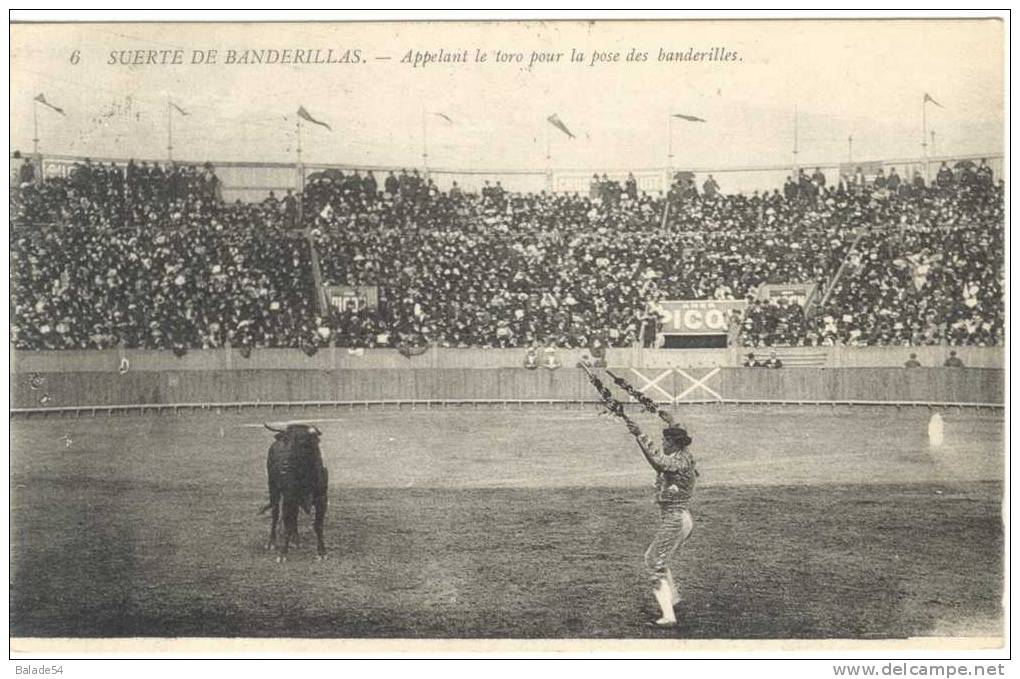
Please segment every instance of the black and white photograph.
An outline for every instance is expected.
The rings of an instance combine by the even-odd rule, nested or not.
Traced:
[[[314,649],[641,649],[661,653],[827,649],[1008,651],[1007,21],[1001,15],[729,18],[721,12],[711,18],[410,20],[185,21],[10,21],[9,125],[9,630],[11,654],[164,649],[175,643],[309,644]]]

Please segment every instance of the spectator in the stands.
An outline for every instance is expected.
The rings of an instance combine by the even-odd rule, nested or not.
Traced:
[[[945,189],[951,187],[955,182],[954,176],[952,171],[948,166],[947,162],[943,161],[937,174],[936,178],[936,182],[939,187]]]
[[[922,367],[920,362],[917,360],[917,356],[915,353],[911,353],[908,360],[904,364],[904,368],[917,368]]]

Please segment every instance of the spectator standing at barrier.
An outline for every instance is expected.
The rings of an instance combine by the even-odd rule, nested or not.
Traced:
[[[524,368],[531,370],[536,370],[539,366],[539,360],[536,348],[530,345],[526,350],[524,362]]]
[[[754,353],[748,353],[744,359],[742,363],[743,367],[750,368],[756,368],[761,367],[762,364],[756,359]]]
[[[776,369],[783,368],[783,362],[778,356],[776,350],[771,350],[769,357],[764,363],[764,367],[771,369]]]
[[[949,356],[945,361],[943,365],[946,367],[961,368],[965,367],[961,359],[957,356],[957,352],[955,350],[951,350]]]
[[[908,360],[904,364],[904,368],[917,368],[922,367],[921,363],[917,360],[917,356],[915,353],[911,353]]]

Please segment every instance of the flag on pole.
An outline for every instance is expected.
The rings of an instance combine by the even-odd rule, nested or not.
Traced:
[[[186,116],[190,115],[188,112],[183,109],[178,105],[172,101],[170,101],[170,106],[174,109],[175,109],[182,115]]]
[[[944,107],[931,97],[931,95],[926,92],[924,95],[923,104],[930,102],[939,107],[944,109]]]
[[[447,123],[452,124],[453,120],[447,115],[443,113],[439,112],[433,112],[433,116],[434,115],[441,118],[447,122]]]
[[[552,114],[547,118],[548,122],[571,138],[573,139],[577,137],[572,133],[558,116],[557,114]]]
[[[56,106],[47,101],[42,93],[39,93],[33,100],[44,105],[58,113],[62,115],[66,115],[63,109]]]
[[[708,122],[700,117],[690,115],[676,113],[671,116],[692,122]]]
[[[299,106],[297,112],[297,116],[314,124],[322,126],[331,131],[332,128],[327,123],[317,120],[311,116],[308,112],[303,106]]]

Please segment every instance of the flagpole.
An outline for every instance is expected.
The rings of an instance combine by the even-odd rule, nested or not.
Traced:
[[[547,186],[550,192],[552,192],[553,185],[552,178],[551,153],[551,145],[549,125],[545,126],[546,138],[546,152]]]
[[[304,170],[302,162],[302,158],[301,131],[302,127],[300,117],[298,117],[296,124],[296,151],[297,167],[299,183],[299,192],[303,194],[304,188]]]
[[[848,163],[853,163],[853,138],[851,134],[848,138]]]
[[[168,161],[172,161],[173,157],[172,152],[173,148],[172,143],[172,116],[171,103],[168,97],[167,102],[167,136],[168,140],[167,145],[168,157]]]
[[[667,145],[668,155],[668,168],[671,173],[674,166],[673,141],[673,116],[668,114],[667,118],[668,122],[667,129],[668,141]]]
[[[428,149],[426,113],[423,100],[421,104],[422,141],[423,147],[422,154],[425,176],[429,177]]]
[[[929,173],[930,169],[928,161],[927,134],[926,109],[927,101],[927,96],[925,96],[922,101],[922,151],[924,174],[926,182],[929,178]]]
[[[798,121],[799,115],[798,105],[795,104],[794,121],[794,141],[793,150],[794,168],[796,171],[798,164],[797,160],[798,152],[798,144],[799,138]]]
[[[936,133],[933,129],[930,133],[931,139],[931,154],[932,158],[937,160],[936,141],[935,142]]]
[[[38,157],[39,153],[39,142],[38,119],[38,103],[33,99],[33,155]]]

